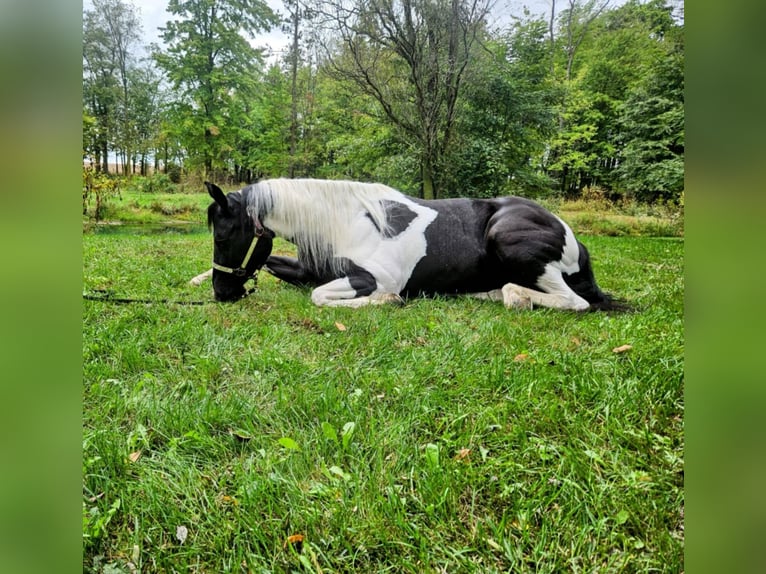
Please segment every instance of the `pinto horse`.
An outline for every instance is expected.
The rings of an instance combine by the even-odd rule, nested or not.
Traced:
[[[539,306],[580,311],[591,309],[616,309],[622,305],[597,287],[588,252],[565,222],[533,201],[518,197],[426,200],[410,197],[382,184],[306,179],[267,179],[227,194],[210,182],[204,182],[214,202],[208,207],[208,225],[214,233],[212,280],[216,301],[234,301],[246,295],[245,283],[262,268],[279,279],[296,285],[313,287],[311,298],[316,305],[353,307],[390,302],[402,302],[408,296],[444,294],[465,294],[503,302],[507,308],[529,309]],[[296,244],[298,258],[271,255],[274,235]],[[197,284],[208,272],[192,280]]]

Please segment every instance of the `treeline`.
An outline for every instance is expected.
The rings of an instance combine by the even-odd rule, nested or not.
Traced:
[[[277,176],[339,178],[381,181],[422,197],[562,194],[571,198],[593,188],[608,196],[676,202],[682,199],[684,180],[684,9],[671,0],[630,0],[614,7],[606,0],[552,0],[549,17],[524,13],[499,30],[489,28],[491,0],[284,0],[284,15],[277,15],[261,0],[169,0],[171,19],[162,30],[162,44],[149,47],[147,56],[138,59],[141,25],[136,9],[124,0],[94,0],[83,21],[83,150],[97,168],[106,172],[109,158],[118,157],[124,174],[162,171],[176,178],[187,172],[234,183]],[[253,43],[273,26],[282,26],[291,41],[287,53],[270,65]]]

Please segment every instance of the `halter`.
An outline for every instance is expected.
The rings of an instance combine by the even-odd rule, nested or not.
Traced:
[[[237,277],[243,277],[246,279],[255,278],[259,269],[255,269],[252,273],[248,274],[246,268],[249,263],[258,241],[264,234],[264,229],[258,220],[255,225],[256,228],[255,233],[248,250],[241,264],[238,268],[233,268],[221,265],[213,261],[212,264],[212,268],[224,272],[231,274]]]

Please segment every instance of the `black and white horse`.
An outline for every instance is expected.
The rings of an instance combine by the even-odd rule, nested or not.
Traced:
[[[208,209],[208,223],[214,231],[213,269],[191,280],[196,284],[212,273],[214,296],[219,301],[234,301],[245,295],[245,283],[261,268],[289,283],[314,287],[310,298],[316,305],[356,307],[383,302],[401,302],[403,297],[424,294],[466,294],[501,301],[509,308],[530,308],[538,306],[575,310],[620,308],[621,304],[600,290],[595,280],[588,253],[567,224],[535,202],[519,197],[425,200],[410,197],[384,185],[343,181],[268,179],[227,194],[214,184],[205,184],[214,201]],[[273,236],[283,237],[297,246],[298,258],[271,255]]]

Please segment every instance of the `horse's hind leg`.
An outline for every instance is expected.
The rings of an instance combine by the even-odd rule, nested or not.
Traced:
[[[570,310],[582,311],[587,309],[591,306],[587,301],[575,293],[566,283],[560,271],[549,264],[541,277],[537,281],[538,287],[544,291],[539,291],[511,283],[504,285],[502,289],[503,301],[506,308],[530,309],[534,306],[538,306]]]

